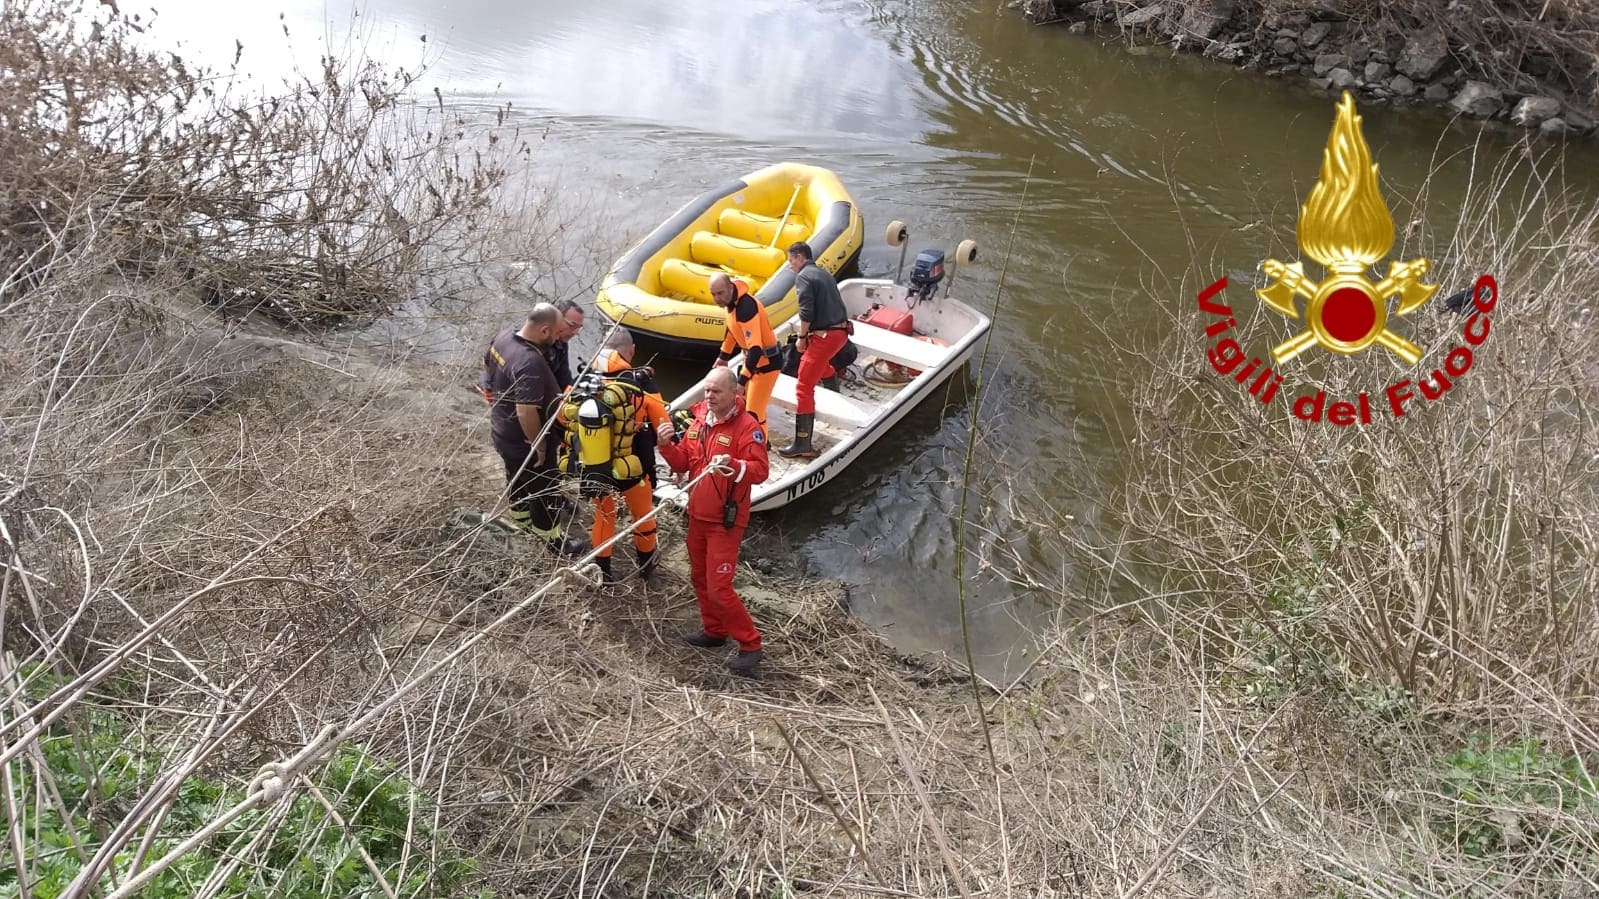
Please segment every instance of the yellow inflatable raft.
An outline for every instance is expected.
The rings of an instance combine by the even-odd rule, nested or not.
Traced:
[[[817,264],[835,275],[857,258],[863,240],[863,222],[856,204],[833,172],[819,167],[790,162],[767,167],[704,193],[678,211],[620,259],[604,279],[595,305],[609,320],[622,322],[646,348],[673,358],[705,358],[714,354],[725,333],[725,313],[713,303],[708,287],[709,278],[719,270],[743,281],[765,305],[774,325],[792,317],[798,310],[793,273],[786,265],[786,246],[801,239],[811,246]]]

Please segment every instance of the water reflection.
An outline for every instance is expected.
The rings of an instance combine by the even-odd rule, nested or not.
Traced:
[[[354,8],[307,3],[245,7],[227,21],[217,22],[197,0],[169,0],[161,5],[163,33],[180,37],[195,52],[219,62],[218,50],[231,53],[234,36],[246,42],[257,75],[296,60],[303,65],[327,47],[348,54],[350,33],[380,56],[397,51],[401,62],[416,54],[423,34],[438,55],[429,77],[458,96],[495,96],[520,106],[560,113],[662,123],[730,136],[774,141],[832,135],[917,141],[931,124],[925,108],[938,102],[933,93],[917,88],[913,60],[860,26],[864,9],[857,3],[800,4],[781,0],[708,0],[679,4],[642,0],[509,2],[488,0],[435,4],[412,0],[388,0]],[[291,27],[298,53],[283,48],[278,12]]]

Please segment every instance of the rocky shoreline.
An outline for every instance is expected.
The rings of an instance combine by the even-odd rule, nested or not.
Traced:
[[[1511,67],[1503,53],[1493,57],[1499,66],[1493,74],[1472,63],[1482,51],[1466,52],[1435,22],[1405,33],[1395,27],[1362,27],[1325,4],[1314,8],[1257,10],[1232,0],[1014,0],[1009,5],[1035,24],[1064,24],[1075,34],[1110,31],[1137,36],[1274,76],[1307,78],[1314,86],[1333,92],[1350,91],[1361,105],[1433,106],[1464,117],[1499,121],[1551,136],[1595,136],[1594,104],[1574,95],[1558,76],[1559,61],[1531,51]]]

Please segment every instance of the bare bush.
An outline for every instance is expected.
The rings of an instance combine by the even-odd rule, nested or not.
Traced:
[[[1563,182],[1558,160],[1517,153],[1480,168],[1453,234],[1408,234],[1435,263],[1432,281],[1444,285],[1432,304],[1395,324],[1426,350],[1418,369],[1391,363],[1378,347],[1360,357],[1304,358],[1282,368],[1289,379],[1269,406],[1212,366],[1205,328],[1227,317],[1201,312],[1195,298],[1217,275],[1244,267],[1216,260],[1151,284],[1152,309],[1167,311],[1163,328],[1106,324],[1105,345],[1118,348],[1130,415],[1119,423],[1122,458],[1111,480],[1086,483],[1079,498],[1037,502],[1027,516],[1042,539],[1064,540],[1074,576],[1068,586],[1093,608],[1086,621],[1068,621],[1036,665],[1097,680],[1100,702],[1125,702],[1130,691],[1190,688],[1221,707],[1230,729],[1270,712],[1301,722],[1302,737],[1278,733],[1281,768],[1264,781],[1254,759],[1240,762],[1220,796],[1242,788],[1285,799],[1293,813],[1216,826],[1267,829],[1260,837],[1298,860],[1307,878],[1364,895],[1580,895],[1599,850],[1599,796],[1588,773],[1599,760],[1599,574],[1594,570],[1599,473],[1594,464],[1599,352],[1589,300],[1599,292],[1598,213]],[[1262,359],[1288,332],[1235,276],[1216,302],[1230,303],[1239,325],[1225,334]],[[1372,423],[1342,427],[1328,421],[1328,406],[1368,394]],[[1113,732],[1128,740],[1148,738],[1150,728],[1130,713]],[[1461,345],[1474,351],[1465,374],[1442,372],[1450,352]],[[1409,380],[1402,418],[1393,414],[1385,388]],[[1302,396],[1306,413],[1320,390],[1321,421],[1302,421],[1291,412]],[[1418,382],[1430,379],[1448,390],[1436,401],[1422,398]],[[1497,297],[1470,289],[1484,272],[1497,278]],[[1445,309],[1445,298],[1467,288],[1460,311]],[[1489,334],[1479,346],[1465,340],[1466,327]],[[1150,774],[1155,790],[1176,776],[1169,771]],[[1115,647],[1110,657],[1082,650],[1103,644]],[[1305,768],[1292,787],[1281,775]]]
[[[16,281],[35,280],[53,245],[101,244],[136,271],[174,273],[219,305],[238,310],[261,309],[286,322],[306,326],[373,316],[391,310],[419,277],[481,262],[483,235],[500,212],[492,202],[512,160],[529,155],[502,107],[488,115],[489,125],[411,96],[416,73],[360,58],[322,57],[320,68],[274,90],[241,83],[235,62],[229,73],[193,70],[174,54],[142,49],[139,17],[108,5],[25,1],[0,11],[0,150],[8,161],[0,180],[0,255],[17,270]]]

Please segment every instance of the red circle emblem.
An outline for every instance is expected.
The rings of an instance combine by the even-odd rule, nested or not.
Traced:
[[[1366,292],[1356,287],[1342,287],[1328,295],[1321,309],[1321,320],[1329,336],[1341,342],[1353,344],[1367,338],[1371,333],[1376,321],[1376,308]]]

